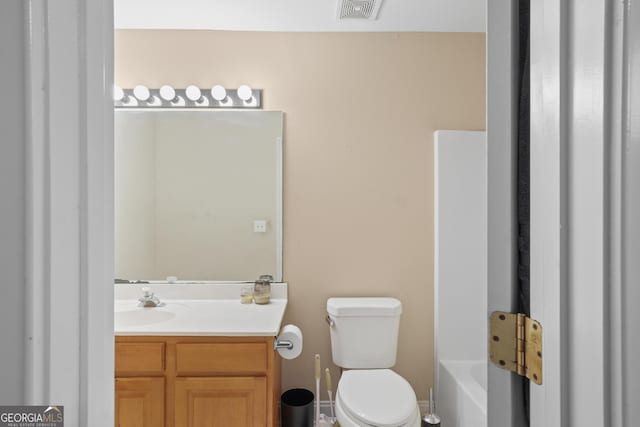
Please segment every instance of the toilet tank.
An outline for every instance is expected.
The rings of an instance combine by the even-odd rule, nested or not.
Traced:
[[[402,308],[401,302],[394,298],[366,297],[368,298],[329,298],[327,302],[327,310],[330,329],[333,362],[338,366],[348,369],[377,369],[389,368],[395,365],[396,359],[399,325]]]

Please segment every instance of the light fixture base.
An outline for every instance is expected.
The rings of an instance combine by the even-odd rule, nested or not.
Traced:
[[[219,100],[214,99],[209,89],[201,89],[201,98],[196,101],[190,100],[186,95],[186,89],[175,89],[175,99],[169,101],[164,99],[160,94],[160,89],[149,89],[150,95],[147,101],[143,101],[136,99],[133,93],[133,89],[123,89],[124,95],[121,100],[114,100],[114,107],[122,109],[133,108],[200,108],[223,109],[262,109],[262,89],[252,89],[252,96],[250,100],[245,101],[240,98],[236,89],[226,89],[226,98]]]

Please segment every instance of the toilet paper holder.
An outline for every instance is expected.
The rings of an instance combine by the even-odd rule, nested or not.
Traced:
[[[283,327],[279,335],[274,338],[273,345],[274,351],[277,351],[282,358],[289,360],[299,357],[303,349],[303,339],[302,332],[299,327],[290,324]]]
[[[290,340],[282,340],[276,339],[274,342],[274,350],[283,349],[293,349],[294,345],[293,344]]]

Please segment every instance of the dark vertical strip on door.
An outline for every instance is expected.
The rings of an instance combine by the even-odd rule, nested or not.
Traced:
[[[530,0],[519,0],[519,73],[518,77],[519,87],[518,125],[517,164],[517,202],[518,236],[518,299],[519,311],[529,316],[530,312],[530,181],[530,97],[529,24],[530,17],[529,12]],[[529,380],[523,377],[522,384],[527,423],[529,422]]]

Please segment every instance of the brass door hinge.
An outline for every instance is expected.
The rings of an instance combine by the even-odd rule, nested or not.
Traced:
[[[504,312],[493,312],[490,318],[490,360],[497,366],[503,369],[511,371],[528,378],[537,384],[542,384],[542,327],[540,323],[522,314],[515,314]]]

